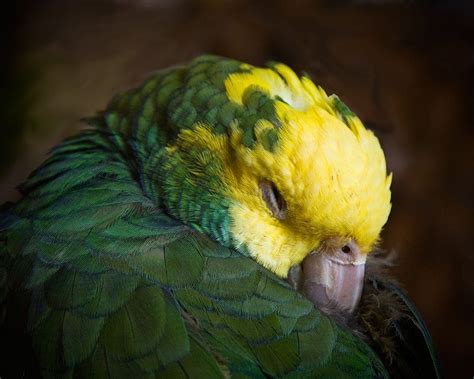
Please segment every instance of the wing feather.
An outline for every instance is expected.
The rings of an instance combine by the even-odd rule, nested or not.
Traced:
[[[25,295],[30,308],[29,324],[35,352],[44,375],[76,377],[222,377],[231,374],[238,377],[285,376],[313,377],[328,374],[349,373],[354,377],[368,377],[386,374],[378,358],[365,343],[318,311],[286,283],[248,257],[211,241],[207,236],[191,230],[168,216],[158,206],[159,201],[145,196],[136,173],[123,157],[123,151],[116,148],[117,138],[100,129],[85,132],[54,149],[53,155],[21,188],[25,199],[3,211],[0,225],[1,255],[1,274],[8,270],[7,287],[15,298],[15,291]],[[10,312],[10,319],[17,314]]]

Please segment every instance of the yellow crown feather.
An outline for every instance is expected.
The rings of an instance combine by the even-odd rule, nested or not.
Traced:
[[[242,143],[243,131],[236,120],[228,135],[216,135],[204,123],[182,133],[181,143],[206,146],[223,163],[221,175],[228,197],[232,200],[231,215],[231,234],[238,245],[243,245],[256,260],[282,277],[286,276],[290,267],[301,262],[306,255],[318,248],[325,239],[333,236],[356,240],[363,252],[368,253],[377,242],[382,227],[386,222],[391,209],[390,194],[391,175],[387,175],[384,155],[378,140],[372,132],[366,129],[354,114],[341,115],[337,108],[337,98],[328,96],[307,77],[299,78],[288,66],[277,64],[265,69],[244,65],[245,72],[231,74],[225,82],[226,95],[234,103],[243,104],[246,91],[253,88],[275,99],[274,107],[280,124],[276,125],[263,118],[254,124],[255,144],[251,148]],[[261,195],[259,184],[263,179],[273,182],[287,202],[288,216],[283,220],[276,219],[269,211]],[[270,129],[275,129],[278,136],[278,142],[274,150],[269,151],[261,141],[261,136]]]

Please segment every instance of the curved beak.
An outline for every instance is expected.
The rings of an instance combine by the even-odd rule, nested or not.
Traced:
[[[352,240],[340,249],[340,241],[334,240],[327,240],[326,247],[307,256],[300,265],[293,266],[289,273],[288,280],[292,286],[302,292],[318,308],[326,313],[352,313],[360,301],[364,283],[366,255],[362,254],[356,243]]]
[[[365,270],[365,262],[353,264],[349,263],[343,263],[333,260],[325,254],[319,254],[315,253],[308,256],[302,263],[302,286],[303,292],[313,303],[318,308],[327,313],[332,313],[335,311],[343,311],[352,313],[358,304],[361,296],[363,287]]]

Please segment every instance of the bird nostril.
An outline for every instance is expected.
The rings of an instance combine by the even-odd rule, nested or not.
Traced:
[[[351,253],[351,249],[349,245],[344,245],[341,249],[343,253],[347,254]]]

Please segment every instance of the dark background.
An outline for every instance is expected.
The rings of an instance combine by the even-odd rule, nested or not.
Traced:
[[[269,60],[283,61],[298,71],[304,70],[330,93],[337,93],[379,137],[386,152],[389,170],[394,172],[392,215],[383,233],[385,249],[397,251],[399,258],[393,272],[418,306],[432,333],[447,377],[472,378],[474,374],[474,250],[473,233],[474,157],[474,9],[469,1],[297,1],[142,0],[138,1],[47,1],[21,1],[2,6],[1,34],[2,62],[0,97],[0,202],[17,198],[14,187],[45,158],[49,148],[84,126],[78,120],[104,108],[114,93],[140,83],[151,71],[188,60],[204,52],[223,55],[260,65]]]

